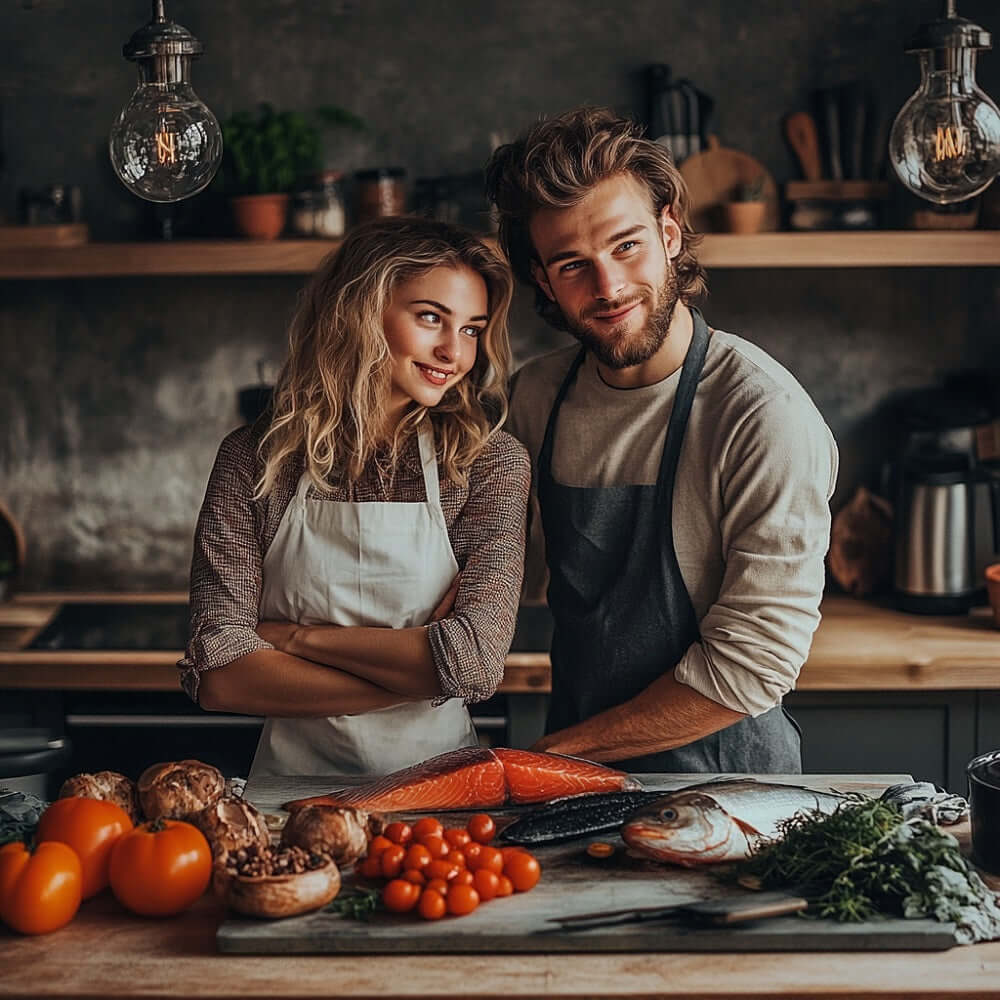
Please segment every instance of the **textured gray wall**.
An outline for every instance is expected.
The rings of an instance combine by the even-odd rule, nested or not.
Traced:
[[[906,36],[944,6],[936,0],[813,0],[808,5],[730,0],[512,3],[281,0],[168,0],[168,13],[203,40],[207,55],[195,65],[194,86],[220,118],[264,99],[286,109],[338,103],[363,116],[370,128],[362,136],[328,136],[327,164],[346,169],[400,163],[412,177],[477,170],[488,154],[491,132],[514,134],[534,118],[588,101],[640,113],[639,68],[664,61],[718,99],[717,129],[724,143],[754,153],[781,182],[795,175],[779,131],[783,114],[806,105],[811,88],[857,76],[871,81],[891,115],[917,84],[916,60],[901,51]],[[300,279],[232,277],[0,282],[0,495],[20,517],[29,537],[28,587],[185,587],[194,521],[218,440],[239,421],[234,393],[256,379],[256,359],[278,360]],[[838,437],[844,458],[838,504],[858,482],[873,479],[887,439],[880,408],[893,393],[969,366],[1000,371],[1000,299],[996,270],[718,271],[710,275],[709,322],[755,340],[786,364],[811,392]],[[0,106],[3,116],[0,212],[13,216],[17,189],[56,180],[80,184],[94,239],[126,239],[140,234],[147,220],[146,208],[115,180],[106,158],[107,129],[134,87],[133,69],[120,56],[120,46],[150,14],[145,0],[8,0],[0,6]],[[515,305],[514,340],[519,361],[564,342],[533,316],[528,295]],[[1000,11],[993,0],[963,0],[959,12],[1000,33]],[[1000,98],[1000,52],[981,57],[980,82]]]

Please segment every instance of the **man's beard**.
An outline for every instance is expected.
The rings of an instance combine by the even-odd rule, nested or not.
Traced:
[[[623,324],[612,328],[603,334],[598,333],[587,322],[585,317],[572,321],[567,318],[568,331],[587,349],[593,353],[598,362],[611,369],[619,370],[640,365],[654,356],[665,342],[673,315],[679,298],[677,278],[673,269],[668,267],[666,276],[657,296],[658,304],[650,314],[643,328],[631,334]],[[636,302],[646,299],[606,304],[592,311],[602,313],[613,312]]]

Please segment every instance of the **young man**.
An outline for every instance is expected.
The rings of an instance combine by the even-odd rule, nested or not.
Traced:
[[[692,303],[705,289],[683,181],[662,147],[643,138],[634,125],[603,109],[582,109],[539,123],[521,139],[496,151],[487,168],[487,191],[498,212],[500,239],[517,277],[534,286],[539,314],[581,343],[531,361],[515,377],[508,428],[531,453],[549,574],[548,602],[556,624],[552,646],[552,694],[546,735],[534,748],[620,764],[631,771],[793,773],[801,770],[799,731],[781,707],[782,696],[793,687],[818,621],[838,455],[832,435],[805,391],[777,361],[738,336],[709,328]]]

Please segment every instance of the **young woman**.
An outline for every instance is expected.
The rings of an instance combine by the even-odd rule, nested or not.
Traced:
[[[513,634],[522,574],[530,467],[525,448],[498,428],[506,416],[505,386],[510,360],[506,323],[513,283],[505,264],[472,233],[447,224],[415,218],[391,218],[358,227],[320,268],[305,290],[290,330],[288,357],[277,380],[272,409],[257,425],[233,431],[221,444],[197,525],[192,568],[190,642],[181,666],[185,690],[205,708],[268,716],[250,773],[380,775],[477,741],[466,705],[495,693]]]

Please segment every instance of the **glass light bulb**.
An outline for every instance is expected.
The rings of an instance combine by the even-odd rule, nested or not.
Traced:
[[[974,75],[974,50],[959,50],[952,65],[936,66],[930,52],[921,52],[921,85],[901,109],[892,127],[889,143],[889,157],[896,174],[908,189],[922,198],[940,204],[959,202],[981,193],[1000,172],[1000,111],[990,98],[976,85]]]
[[[111,130],[109,146],[111,159],[115,172],[126,187],[140,197],[153,202],[174,202],[197,194],[210,183],[220,164],[223,146],[221,128],[211,110],[198,98],[190,84],[184,80],[167,83],[141,81]]]

